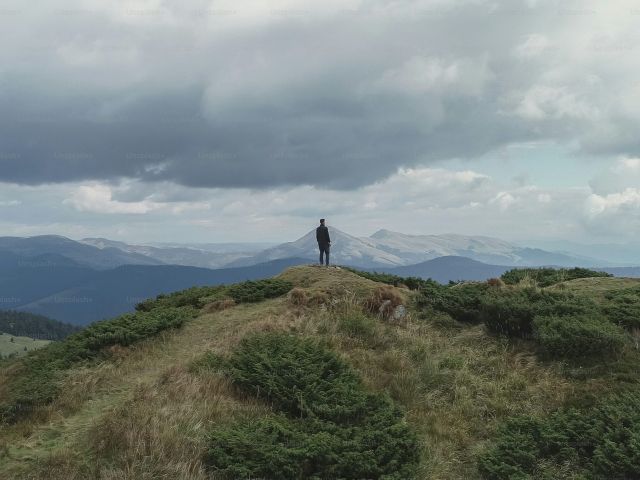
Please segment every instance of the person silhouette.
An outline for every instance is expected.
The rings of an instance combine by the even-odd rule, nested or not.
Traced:
[[[316,237],[320,253],[319,256],[319,262],[321,266],[323,263],[323,256],[326,267],[329,265],[330,249],[331,242],[328,228],[325,224],[325,219],[320,219],[320,226],[317,227],[316,232]]]

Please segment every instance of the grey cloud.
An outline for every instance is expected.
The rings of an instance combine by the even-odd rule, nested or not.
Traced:
[[[393,173],[399,166],[412,166],[449,158],[474,158],[508,143],[541,139],[580,141],[586,120],[562,117],[532,120],[505,113],[511,107],[505,93],[527,91],[547,69],[543,61],[523,62],[513,56],[513,48],[533,32],[546,29],[552,33],[572,22],[571,16],[561,16],[545,1],[535,9],[506,0],[498,2],[367,2],[353,12],[315,13],[310,9],[271,9],[267,20],[251,21],[224,9],[199,19],[194,13],[208,8],[204,1],[182,5],[179,11],[146,11],[73,10],[48,18],[45,10],[24,12],[23,22],[15,22],[8,33],[18,47],[3,47],[2,88],[0,95],[0,180],[26,184],[131,178],[147,182],[172,182],[191,187],[266,187],[308,184],[343,189],[370,184]],[[376,81],[407,73],[402,67],[414,58],[440,61],[433,68],[424,62],[424,85],[419,89],[375,89]],[[606,142],[588,138],[582,142],[588,148],[601,148]],[[38,29],[35,41],[24,35]],[[485,76],[478,74],[484,58]],[[29,65],[25,67],[20,57],[27,56]]]

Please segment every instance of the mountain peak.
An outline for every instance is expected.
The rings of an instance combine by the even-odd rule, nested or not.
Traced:
[[[399,235],[398,233],[387,229],[380,229],[370,236],[370,238],[378,239],[387,238],[387,237]]]

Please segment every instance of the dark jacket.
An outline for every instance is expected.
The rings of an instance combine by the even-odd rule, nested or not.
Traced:
[[[319,245],[329,245],[331,241],[330,239],[328,227],[321,225],[316,229],[316,238]]]

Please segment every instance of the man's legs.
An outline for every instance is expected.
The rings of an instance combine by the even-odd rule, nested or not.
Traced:
[[[319,255],[319,262],[321,266],[324,262],[328,267],[329,263],[329,257],[330,247],[327,245],[319,245],[320,254]]]

